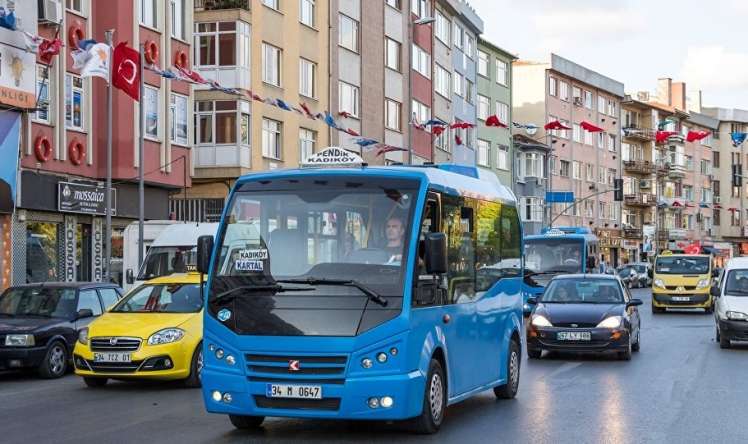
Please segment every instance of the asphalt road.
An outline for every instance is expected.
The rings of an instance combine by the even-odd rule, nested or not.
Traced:
[[[112,382],[103,389],[89,389],[73,374],[59,380],[47,381],[16,373],[0,374],[0,443],[154,442],[158,443],[299,442],[410,442],[615,443],[622,442],[732,443],[748,441],[748,408],[748,348],[721,350],[715,342],[713,316],[700,313],[669,313],[652,317],[648,307],[650,295],[648,290],[635,290],[635,296],[645,300],[642,310],[642,348],[629,363],[610,357],[589,357],[574,355],[554,355],[523,363],[519,396],[513,401],[498,401],[488,392],[449,408],[440,433],[434,436],[412,436],[400,424],[269,419],[261,432],[250,433],[235,431],[226,417],[206,414],[198,390],[181,388],[178,384],[153,384]]]

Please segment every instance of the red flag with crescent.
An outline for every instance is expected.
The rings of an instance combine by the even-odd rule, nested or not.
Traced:
[[[112,74],[112,85],[117,88],[122,90],[136,101],[139,101],[140,80],[140,55],[138,51],[132,48],[128,47],[126,42],[121,42],[115,47],[113,55]]]

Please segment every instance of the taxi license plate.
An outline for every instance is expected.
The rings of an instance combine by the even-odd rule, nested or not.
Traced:
[[[557,340],[578,341],[591,341],[591,332],[557,332]]]
[[[94,353],[94,362],[106,362],[127,363],[131,362],[131,353],[111,352],[107,353]]]
[[[274,384],[266,384],[266,397],[271,398],[283,398],[306,399],[322,399],[322,390],[321,386],[311,385],[296,385]]]
[[[690,297],[682,296],[673,296],[672,299],[674,301],[681,302],[685,302],[690,301]]]

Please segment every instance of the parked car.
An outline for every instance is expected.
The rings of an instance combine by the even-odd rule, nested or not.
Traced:
[[[0,369],[36,369],[42,378],[57,378],[66,374],[78,332],[121,298],[122,289],[116,285],[100,283],[39,283],[9,287],[0,297]]]
[[[109,378],[134,379],[184,380],[187,386],[196,387],[200,385],[200,373],[202,369],[202,297],[200,291],[200,275],[196,273],[187,273],[155,278],[132,290],[108,312],[80,332],[74,351],[75,371],[89,387],[99,387],[105,385]]]
[[[739,341],[748,342],[748,258],[740,257],[729,260],[721,275],[719,283],[711,288],[711,292],[715,300],[715,308],[716,338],[721,348],[730,348],[733,341]]]
[[[621,359],[629,360],[633,351],[638,351],[641,343],[640,332],[640,318],[637,306],[643,304],[641,300],[632,298],[628,290],[618,277],[601,274],[575,275],[560,275],[551,280],[546,290],[540,298],[531,298],[530,303],[535,305],[526,328],[528,357],[534,359],[540,358],[543,350],[577,352],[601,352],[610,351],[617,352]]]
[[[635,268],[631,265],[624,265],[617,269],[616,273],[626,288],[634,288],[638,287],[639,283],[639,279],[638,274]]]

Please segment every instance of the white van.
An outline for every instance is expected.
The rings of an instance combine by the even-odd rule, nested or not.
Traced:
[[[716,299],[715,306],[716,338],[722,348],[730,348],[732,341],[748,342],[748,257],[730,258],[721,275],[719,283],[712,287],[712,294]]]
[[[170,221],[169,225],[161,226],[157,236],[149,244],[144,236],[144,247],[147,251],[143,263],[138,270],[137,265],[137,224],[135,224],[136,234],[134,248],[131,248],[135,255],[132,265],[125,269],[126,281],[123,288],[127,291],[147,280],[176,273],[182,273],[195,268],[195,252],[198,237],[202,235],[215,235],[218,228],[218,223],[206,223],[178,222]]]

